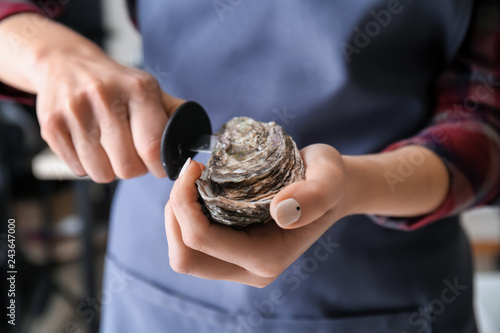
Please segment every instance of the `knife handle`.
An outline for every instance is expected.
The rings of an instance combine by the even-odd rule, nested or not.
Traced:
[[[192,101],[187,101],[178,107],[169,119],[162,136],[161,149],[161,155],[163,166],[168,176],[172,180],[176,180],[183,165],[189,157],[193,158],[197,153],[190,150],[191,146],[199,140],[202,135],[212,135],[212,129],[210,120],[206,112],[201,105]]]

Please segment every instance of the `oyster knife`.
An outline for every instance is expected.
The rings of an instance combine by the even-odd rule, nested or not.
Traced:
[[[180,171],[185,162],[189,157],[193,158],[198,152],[210,153],[217,141],[217,137],[212,135],[212,129],[210,120],[206,112],[200,104],[189,100],[178,107],[169,119],[162,136],[161,149],[161,155],[163,166],[168,176],[172,180],[177,179]]]

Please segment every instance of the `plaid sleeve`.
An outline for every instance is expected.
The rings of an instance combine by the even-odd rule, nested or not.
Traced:
[[[0,21],[10,16],[15,14],[28,12],[37,13],[50,17],[57,17],[64,9],[64,5],[59,4],[59,2],[48,0],[42,0],[36,1],[36,6],[34,2],[26,0],[0,0]],[[0,100],[14,100],[18,102],[31,105],[34,104],[35,96],[21,91],[11,87],[1,82],[0,83]]]
[[[427,147],[441,157],[450,172],[450,187],[444,202],[435,211],[423,216],[409,218],[373,217],[376,222],[384,226],[404,230],[414,230],[435,221],[461,212],[466,209],[488,203],[498,195],[500,187],[500,3],[496,0],[484,0],[476,3],[470,27],[463,44],[450,68],[439,77],[437,83],[437,101],[432,124],[414,137],[392,144],[385,151],[394,150],[407,145],[419,145]]]
[[[42,13],[41,9],[33,3],[29,1],[19,0],[0,0],[0,21],[7,17],[13,15],[17,13],[26,12],[31,12]]]
[[[28,12],[32,12],[39,13],[52,18],[57,16],[61,14],[66,6],[62,3],[67,3],[67,1],[41,0],[36,1],[24,0],[0,0],[0,21],[9,16],[19,13]]]

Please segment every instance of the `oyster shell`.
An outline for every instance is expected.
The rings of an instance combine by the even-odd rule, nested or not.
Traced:
[[[265,123],[256,121],[246,117],[237,117],[224,124],[218,134],[218,140],[206,168],[196,183],[204,206],[205,214],[214,221],[228,225],[242,227],[255,223],[265,223],[271,219],[269,211],[270,202],[277,193],[286,186],[297,181],[304,180],[304,165],[295,143],[282,127],[273,122]]]

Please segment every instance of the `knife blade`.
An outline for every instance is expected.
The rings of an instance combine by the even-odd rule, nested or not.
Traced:
[[[218,136],[214,135],[203,135],[189,148],[192,152],[203,153],[212,153],[213,150],[218,139]]]

